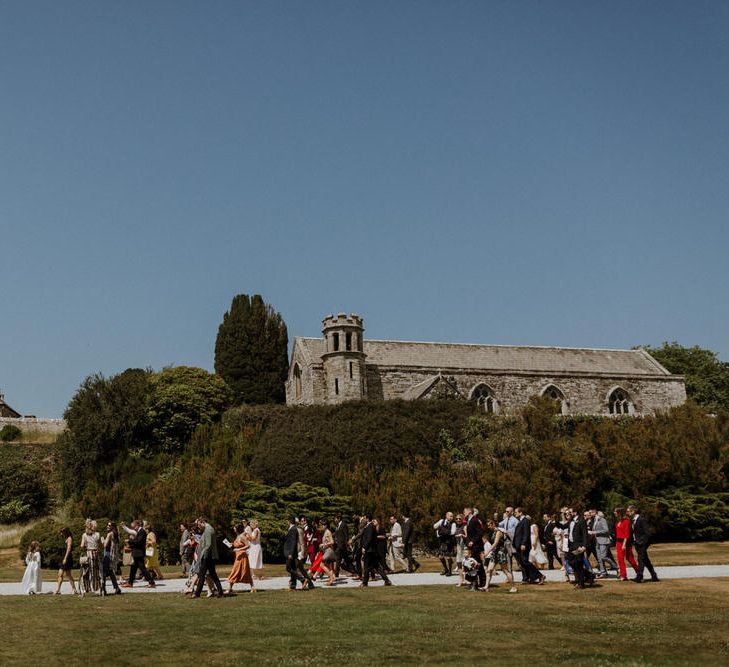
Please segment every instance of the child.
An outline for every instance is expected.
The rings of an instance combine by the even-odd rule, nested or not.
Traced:
[[[32,595],[42,593],[41,562],[40,545],[38,541],[32,541],[29,547],[25,560],[27,566],[22,579],[22,593]]]
[[[469,590],[474,592],[477,591],[479,563],[472,556],[471,548],[464,548],[464,555],[462,565],[463,572],[466,580],[470,585]]]

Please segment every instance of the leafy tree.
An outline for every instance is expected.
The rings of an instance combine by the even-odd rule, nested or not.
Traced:
[[[19,440],[22,436],[22,432],[21,429],[14,425],[8,424],[3,427],[0,431],[0,439],[4,442],[10,442],[15,440]]]
[[[150,371],[139,369],[129,369],[109,379],[98,373],[87,377],[71,400],[64,414],[67,424],[67,431],[58,440],[63,494],[68,496],[78,493],[84,486],[86,481],[99,475],[101,469],[129,451],[143,446],[149,439],[147,404],[150,387]]]
[[[714,352],[696,346],[688,348],[674,342],[670,343],[666,342],[660,347],[654,348],[647,345],[644,349],[672,373],[685,375],[687,396],[706,409],[715,412],[720,409],[729,410],[729,364],[720,361]]]
[[[222,378],[199,368],[184,366],[167,368],[151,376],[148,416],[154,442],[153,449],[168,452],[180,451],[189,441],[197,426],[216,422],[230,402],[231,397],[230,390]]]
[[[248,404],[285,403],[285,390],[284,385],[288,371],[288,335],[286,326],[280,314],[264,301],[260,295],[241,294],[234,297],[229,311],[225,313],[218,331],[215,347],[215,370],[232,388],[234,405]]]

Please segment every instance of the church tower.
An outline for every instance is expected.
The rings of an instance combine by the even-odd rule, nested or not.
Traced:
[[[322,323],[326,350],[322,357],[323,363],[327,402],[335,403],[366,398],[365,355],[363,351],[363,334],[364,330],[362,318],[355,314],[348,315],[341,313],[335,316],[331,315],[325,317]]]

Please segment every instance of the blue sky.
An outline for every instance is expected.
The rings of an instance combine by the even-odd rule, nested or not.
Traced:
[[[0,277],[4,294],[0,338],[0,387],[16,410],[48,417],[59,416],[84,376],[97,371],[111,374],[132,367],[190,364],[212,369],[216,328],[235,293],[260,293],[281,312],[293,335],[319,335],[321,318],[331,311],[359,312],[371,338],[627,348],[670,340],[711,348],[729,360],[729,262],[729,4],[718,2],[132,2],[36,2],[0,4]]]

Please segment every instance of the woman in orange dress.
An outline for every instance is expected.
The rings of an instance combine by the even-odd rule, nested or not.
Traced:
[[[236,533],[236,538],[233,544],[233,548],[235,555],[235,560],[232,569],[228,578],[228,588],[226,595],[232,594],[233,585],[237,583],[248,583],[251,587],[251,592],[256,592],[249,563],[248,555],[249,543],[246,537],[243,524],[237,524],[234,529]]]

